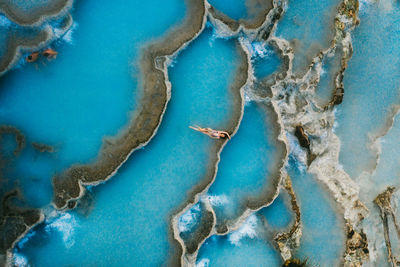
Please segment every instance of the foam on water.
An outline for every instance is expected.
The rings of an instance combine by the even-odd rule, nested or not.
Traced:
[[[77,22],[73,22],[73,23],[69,30],[65,32],[61,31],[56,28],[53,30],[56,37],[58,40],[61,36],[61,40],[71,45],[75,44],[73,36],[74,32],[78,29],[79,25]]]
[[[260,222],[255,214],[250,216],[238,230],[233,232],[226,236],[213,236],[207,239],[200,249],[197,260],[196,266],[255,266],[278,266],[282,263],[279,255],[272,245],[267,241],[262,238],[263,232]]]
[[[5,15],[0,14],[0,26],[3,27],[10,27],[12,23]]]
[[[216,207],[225,205],[229,203],[229,199],[228,198],[225,194],[219,195],[209,195],[207,194],[202,197],[202,198],[207,199],[210,203],[212,206],[216,206]]]
[[[196,267],[208,267],[210,263],[210,260],[206,258],[204,258],[202,259],[196,263]]]
[[[78,225],[75,216],[71,213],[61,213],[55,212],[47,218],[45,222],[46,225],[45,230],[48,232],[53,231],[57,231],[62,235],[62,239],[64,244],[67,249],[73,246],[75,242],[74,238],[74,234],[75,230]]]
[[[28,263],[27,258],[22,255],[18,253],[14,253],[13,256],[13,263],[15,266],[22,267],[29,267],[30,265]]]
[[[240,246],[241,244],[240,242],[242,238],[247,237],[251,239],[253,239],[257,237],[257,233],[256,229],[258,225],[258,220],[255,214],[252,214],[243,224],[238,230],[228,235],[228,239],[230,243],[236,246]]]
[[[199,202],[197,204],[192,207],[182,215],[179,219],[178,224],[178,228],[179,232],[187,232],[191,230],[196,222],[198,222],[200,215],[200,211],[201,211]]]

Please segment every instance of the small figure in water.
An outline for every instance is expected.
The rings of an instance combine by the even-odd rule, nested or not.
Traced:
[[[196,126],[190,126],[188,127],[194,130],[198,131],[209,136],[210,137],[214,139],[226,139],[226,138],[230,139],[230,136],[226,131],[214,130],[210,128],[204,128],[194,125]]]
[[[47,49],[43,51],[43,55],[49,59],[56,58],[56,57],[58,53],[58,52],[50,48],[47,48]]]
[[[39,52],[32,52],[28,57],[27,55],[26,61],[31,63],[36,61],[37,60],[39,56]]]

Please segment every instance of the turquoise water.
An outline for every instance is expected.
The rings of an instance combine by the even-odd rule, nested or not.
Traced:
[[[272,47],[268,46],[268,45],[264,47],[262,44],[255,43],[253,46],[254,51],[257,56],[253,61],[254,74],[257,79],[261,79],[267,77],[274,72],[278,70],[278,68],[281,64],[281,60],[275,52]]]
[[[255,215],[251,215],[240,229],[226,236],[213,236],[206,240],[199,251],[197,263],[197,266],[255,266],[280,266],[282,263],[279,254],[268,241],[263,240],[263,231],[261,222]]]
[[[376,172],[373,177],[374,185],[373,190],[378,193],[383,192],[387,186],[398,186],[399,182],[398,176],[400,172],[400,146],[399,142],[400,130],[400,117],[398,114],[395,118],[393,126],[389,131],[388,134],[381,138],[380,140],[382,152],[380,156],[380,160],[377,166]]]
[[[271,205],[260,210],[258,213],[259,214],[265,217],[268,224],[270,226],[275,230],[283,230],[289,226],[293,223],[295,219],[295,215],[292,211],[291,208],[289,195],[285,192],[281,192],[280,194],[274,201]]]
[[[342,54],[340,45],[336,50],[336,51],[334,56],[327,56],[323,59],[322,64],[322,71],[321,75],[320,80],[315,90],[316,101],[320,106],[324,106],[328,104],[332,100],[333,92],[335,85],[336,74],[340,71]]]
[[[33,141],[56,146],[56,152],[52,156],[50,167],[43,163],[43,167],[37,167],[35,159],[23,158],[23,166],[12,166],[16,175],[21,176],[20,182],[27,202],[34,206],[43,206],[51,201],[51,194],[46,193],[44,197],[36,197],[37,190],[46,191],[50,186],[50,179],[55,171],[59,172],[74,163],[85,163],[95,159],[101,145],[103,137],[115,135],[128,122],[131,110],[135,109],[138,92],[137,87],[139,82],[137,62],[140,46],[160,35],[184,17],[185,7],[182,1],[174,0],[167,3],[161,1],[154,0],[143,2],[132,2],[128,5],[124,0],[119,3],[114,1],[98,5],[91,1],[77,2],[73,15],[76,22],[71,39],[65,39],[72,44],[61,43],[54,48],[60,52],[54,61],[43,60],[12,71],[0,80],[0,123],[13,125],[20,129]],[[35,175],[38,180],[34,183],[30,180],[32,168],[41,175]]]
[[[228,199],[224,205],[219,205],[213,206],[217,216],[217,222],[221,223],[225,220],[233,219],[241,214],[244,210],[248,198],[260,196],[261,192],[267,187],[272,187],[272,180],[276,177],[274,171],[280,159],[277,150],[274,131],[275,123],[269,116],[272,116],[272,111],[254,102],[251,102],[246,104],[242,121],[238,132],[226,146],[221,154],[221,160],[218,166],[218,172],[215,181],[207,193],[212,196],[224,196]]]
[[[300,247],[296,253],[296,257],[303,259],[308,258],[310,262],[323,266],[337,266],[344,250],[345,239],[343,230],[344,226],[337,209],[335,207],[332,200],[330,199],[325,191],[312,175],[300,170],[296,167],[299,164],[293,156],[289,156],[289,160],[288,173],[291,177],[293,186],[301,212],[302,228],[303,234],[301,240]]]
[[[355,50],[344,78],[345,93],[343,102],[338,108],[337,117],[338,127],[336,132],[341,140],[340,162],[353,179],[359,176],[363,170],[372,169],[374,157],[367,146],[370,142],[369,136],[382,126],[387,115],[389,106],[394,103],[399,103],[400,60],[398,56],[400,52],[400,31],[397,26],[400,21],[400,3],[396,2],[391,4],[393,8],[387,9],[387,2],[378,3],[372,2],[368,4],[363,4],[360,13],[361,24],[354,31],[353,46]],[[358,118],[356,124],[354,118]]]
[[[284,38],[289,41],[294,41],[294,46],[295,58],[293,62],[293,72],[303,72],[307,66],[311,63],[313,57],[315,57],[321,49],[329,47],[334,31],[334,16],[337,11],[336,8],[341,1],[339,0],[299,0],[289,0],[288,9],[279,23],[276,32],[276,36]]]
[[[220,11],[227,15],[233,19],[237,19],[244,18],[247,16],[247,12],[245,2],[245,0],[210,0],[209,3],[214,7]]]
[[[139,62],[141,48],[162,36],[172,27],[180,23],[187,12],[184,0],[114,1],[102,3],[88,0],[75,2],[72,12],[74,23],[69,32],[50,45],[60,53],[55,60],[42,59],[32,64],[23,63],[24,54],[16,67],[0,78],[0,125],[10,125],[20,129],[26,138],[25,146],[19,155],[15,155],[17,144],[13,134],[8,133],[0,135],[0,194],[21,187],[23,200],[13,199],[17,205],[41,208],[46,217],[44,222],[34,228],[14,249],[16,266],[97,266],[170,266],[174,256],[180,256],[177,242],[172,239],[171,219],[193,196],[193,191],[203,187],[214,167],[215,150],[221,143],[189,128],[192,124],[223,130],[232,126],[240,102],[232,92],[232,83],[238,76],[238,66],[243,67],[237,39],[241,40],[251,53],[255,80],[244,93],[253,92],[260,98],[265,97],[276,73],[282,70],[282,60],[269,42],[251,42],[253,35],[243,32],[226,39],[218,39],[209,24],[201,35],[175,57],[167,72],[172,86],[170,100],[158,132],[147,145],[133,154],[110,181],[94,187],[90,185],[74,211],[57,211],[49,204],[53,196],[51,177],[74,164],[94,162],[105,137],[118,135],[128,123],[142,93]],[[336,120],[334,130],[342,140],[340,163],[360,187],[360,198],[375,216],[378,211],[370,199],[389,186],[398,184],[400,115],[396,116],[393,128],[381,140],[382,154],[375,173],[364,176],[366,183],[356,178],[373,165],[374,154],[368,148],[373,134],[383,126],[392,104],[399,104],[399,35],[400,3],[390,0],[361,1],[360,12],[361,23],[352,34],[354,54],[345,73],[345,92],[343,104],[335,107]],[[283,80],[284,90],[271,100],[266,98],[256,102],[245,102],[243,119],[237,132],[222,150],[215,181],[197,204],[181,216],[177,225],[181,238],[192,246],[207,232],[211,216],[205,207],[206,200],[213,206],[217,217],[217,228],[236,219],[249,206],[260,206],[275,193],[276,176],[283,159],[282,143],[277,141],[276,116],[269,103],[278,104],[279,116],[286,117],[283,96],[299,105],[304,104],[304,98],[291,94],[297,86]],[[295,219],[288,194],[283,188],[272,204],[251,214],[237,230],[222,236],[215,235],[208,238],[198,251],[197,266],[282,266],[282,260],[273,239],[277,232],[287,231]],[[319,266],[338,266],[343,258],[345,245],[345,231],[341,214],[330,194],[294,155],[290,155],[285,167],[291,178],[301,211],[302,237],[294,256]],[[315,55],[329,46],[333,35],[334,15],[341,0],[289,0],[287,11],[279,22],[276,35],[290,41],[295,51],[294,74],[303,73]],[[0,57],[4,57],[10,37],[29,43],[46,27],[60,36],[66,18],[61,17],[33,27],[18,26],[0,14]],[[217,9],[235,19],[254,19],[270,2],[258,0],[209,0]],[[335,56],[325,58],[322,63],[323,72],[314,98],[321,107],[330,101],[335,76],[340,66],[341,52],[337,50]],[[45,12],[51,0],[28,1],[16,0],[11,4],[22,6],[21,12]],[[372,215],[362,222],[372,246],[383,240],[382,233],[371,230],[375,226]],[[298,123],[304,124],[314,146],[325,137],[312,130],[317,122],[303,116]],[[35,143],[50,145],[50,151],[38,152],[34,147]],[[385,247],[380,246],[379,261],[386,261]],[[0,243],[0,266],[6,249]],[[391,224],[392,242],[399,243]],[[0,207],[0,223],[6,209],[4,205]],[[290,136],[289,129],[282,129],[282,135]]]
[[[207,30],[198,39],[179,55],[174,67],[170,69],[170,79],[172,83],[172,97],[157,135],[145,148],[136,152],[125,164],[116,176],[104,185],[93,188],[94,206],[87,218],[74,212],[67,213],[69,217],[60,223],[62,229],[68,229],[68,225],[74,225],[73,231],[67,233],[70,239],[60,236],[60,231],[52,229],[46,240],[39,242],[28,242],[20,251],[36,266],[85,265],[108,266],[113,263],[122,266],[143,265],[147,266],[162,265],[173,251],[168,242],[168,226],[171,214],[187,197],[187,192],[200,181],[205,178],[206,167],[210,164],[209,159],[210,150],[216,141],[187,127],[193,124],[221,128],[226,125],[232,110],[232,96],[227,88],[233,76],[238,58],[233,41],[216,39],[210,47],[209,41],[212,37],[212,30]]]

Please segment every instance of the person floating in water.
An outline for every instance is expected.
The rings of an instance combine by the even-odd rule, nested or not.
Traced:
[[[42,55],[49,59],[57,58],[56,57],[58,53],[58,52],[50,48],[48,48],[42,52]],[[26,61],[32,63],[38,60],[40,53],[36,51],[37,52],[32,52],[26,59]]]
[[[204,128],[194,125],[196,126],[189,126],[189,128],[200,132],[207,135],[212,138],[215,139],[226,139],[226,138],[230,139],[230,135],[225,131],[216,130],[209,128]]]
[[[49,59],[53,58],[57,58],[56,57],[58,53],[58,52],[50,48],[47,48],[47,49],[43,51],[43,55]]]
[[[35,52],[31,53],[31,54],[27,56],[26,60],[28,61],[26,62],[34,62],[38,59],[39,55],[39,52]]]

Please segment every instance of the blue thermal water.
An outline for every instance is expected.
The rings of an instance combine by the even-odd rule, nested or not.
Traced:
[[[284,38],[289,41],[295,41],[294,49],[295,57],[293,63],[293,68],[294,72],[301,72],[310,64],[313,57],[315,57],[320,50],[328,47],[333,36],[334,16],[336,12],[336,8],[341,1],[339,0],[302,0],[298,1],[290,0],[288,5],[288,9],[279,23],[276,32],[276,36]]]
[[[335,82],[336,76],[339,71],[341,66],[340,62],[342,55],[339,49],[337,49],[334,56],[327,56],[323,59],[322,64],[322,72],[320,77],[320,81],[317,86],[315,90],[316,101],[320,106],[324,106],[328,104],[332,99],[333,91],[335,87]]]
[[[33,164],[27,169],[39,169],[41,182],[36,185],[48,188],[50,184],[50,178],[55,170],[60,171],[74,163],[85,163],[95,158],[101,145],[103,137],[114,135],[128,122],[131,110],[135,109],[136,104],[139,71],[137,65],[140,47],[157,36],[161,36],[169,27],[183,18],[185,11],[184,2],[176,0],[166,2],[158,0],[125,3],[113,1],[99,5],[92,1],[79,2],[73,15],[77,23],[73,35],[72,45],[56,45],[59,53],[56,59],[49,62],[45,60],[12,71],[2,78],[1,83],[2,89],[0,93],[0,123],[16,126],[33,141],[57,146],[57,151],[49,172],[35,165],[34,160],[24,161],[24,165]],[[37,188],[30,187],[31,182],[21,178],[21,184],[27,196],[33,195]],[[34,198],[26,200],[35,206],[44,205],[52,199],[38,200]],[[29,171],[15,167],[16,175],[30,177]]]
[[[389,9],[384,2],[372,2],[362,5],[360,13],[361,24],[355,29],[353,43],[354,51],[344,78],[345,93],[342,104],[338,106],[337,119],[338,127],[336,132],[341,141],[340,163],[344,166],[345,171],[353,178],[359,176],[363,170],[369,170],[374,164],[374,156],[368,149],[368,145],[371,141],[368,137],[382,127],[388,113],[389,105],[399,103],[400,69],[400,31],[397,26],[400,22],[400,3],[394,1]]]
[[[281,61],[277,54],[274,51],[272,47],[268,46],[264,47],[259,45],[260,44],[252,44],[254,50],[257,56],[253,61],[254,74],[257,79],[261,79],[266,77],[276,71],[277,71],[281,63]]]
[[[63,14],[35,26],[19,26],[0,14],[0,59],[4,59],[13,41],[36,46],[38,37],[45,39],[44,29],[53,31],[47,38],[60,38],[50,46],[59,52],[57,58],[50,61],[43,58],[32,64],[24,63],[25,48],[17,66],[0,79],[0,125],[10,125],[20,129],[26,138],[24,147],[20,152],[12,130],[0,135],[0,194],[21,187],[22,199],[12,199],[11,203],[24,207],[42,208],[46,220],[34,228],[14,248],[14,266],[157,266],[171,264],[170,258],[179,256],[178,242],[174,241],[171,220],[213,176],[217,150],[221,143],[189,128],[191,124],[223,130],[232,126],[240,107],[238,92],[232,92],[232,85],[244,60],[239,52],[238,38],[246,46],[251,57],[254,79],[251,90],[261,99],[275,78],[281,78],[282,59],[268,41],[250,43],[256,32],[243,31],[227,39],[219,39],[209,27],[175,58],[168,70],[172,88],[169,102],[159,130],[150,143],[133,154],[109,182],[95,187],[90,186],[73,211],[57,211],[49,203],[53,196],[51,177],[74,164],[94,162],[105,137],[118,135],[128,123],[142,94],[139,63],[141,49],[164,34],[183,19],[186,10],[185,1],[176,0],[124,1],[110,1],[99,4],[93,0],[74,1],[74,24],[66,35],[60,37],[70,17]],[[335,121],[334,131],[341,140],[340,163],[360,188],[360,199],[371,213],[358,224],[367,234],[372,256],[377,255],[377,264],[388,265],[379,211],[372,199],[390,185],[399,187],[399,157],[400,115],[396,115],[393,126],[377,143],[376,150],[369,149],[375,135],[387,126],[388,117],[399,104],[400,3],[392,0],[360,1],[360,23],[351,34],[354,52],[344,75],[344,99],[342,104],[334,107]],[[198,242],[209,230],[212,215],[205,207],[211,203],[217,218],[215,230],[226,224],[230,226],[246,208],[265,205],[265,200],[273,196],[283,158],[283,143],[278,143],[277,136],[281,131],[288,136],[291,105],[309,104],[291,90],[291,79],[299,85],[305,82],[289,77],[273,88],[284,87],[274,98],[245,103],[243,119],[237,132],[222,150],[215,181],[201,199],[179,218],[177,226],[181,237],[186,243],[188,260]],[[283,189],[272,204],[252,213],[238,229],[225,235],[214,235],[206,239],[198,251],[197,266],[279,266],[283,263],[273,239],[277,232],[288,231],[296,218],[288,192]],[[292,153],[284,166],[291,179],[301,214],[302,235],[299,248],[292,250],[293,256],[319,266],[336,266],[349,259],[344,256],[346,231],[342,214],[328,192]],[[294,50],[293,72],[299,77],[317,54],[330,46],[334,33],[335,17],[341,0],[288,0],[288,6],[279,22],[275,36],[289,40]],[[338,46],[333,57],[327,56],[322,61],[322,74],[313,99],[322,107],[331,100],[335,77],[344,62],[339,34],[336,39]],[[209,0],[210,4],[233,19],[252,20],[264,12],[271,2],[260,0]],[[65,0],[1,0],[0,9],[5,1],[9,1],[17,13],[13,20],[22,16],[51,12],[51,6]],[[296,114],[304,128],[311,139],[323,141],[324,135],[320,135],[315,118],[330,118],[331,108],[320,110],[322,117]],[[320,143],[312,142],[310,153],[325,157],[337,148],[332,144],[320,155]],[[398,251],[400,244],[391,221],[389,227],[393,248]],[[0,208],[0,223],[10,219],[5,203]],[[324,181],[331,184],[337,182],[347,188],[346,180],[339,176]],[[398,217],[399,196],[394,196],[393,206]],[[0,266],[4,259],[5,245],[0,245]],[[37,144],[51,145],[41,153]],[[277,128],[276,117],[282,118],[282,129]],[[276,14],[267,18],[274,20],[279,18],[280,6]],[[289,140],[289,146],[299,146],[297,141]],[[275,103],[277,115],[270,106]],[[283,103],[281,96],[291,101]]]
[[[400,146],[399,142],[400,132],[400,117],[398,114],[395,118],[393,126],[385,136],[380,139],[381,147],[382,152],[381,153],[379,162],[376,169],[376,173],[374,175],[374,189],[378,192],[383,192],[387,186],[393,186],[397,187],[400,183],[398,178],[400,173]]]
[[[279,162],[279,156],[277,152],[274,128],[274,121],[271,121],[266,117],[270,115],[265,107],[253,102],[245,104],[244,115],[238,131],[221,153],[221,160],[218,166],[218,172],[213,184],[209,189],[208,194],[214,196],[226,196],[227,200],[224,205],[219,205],[213,206],[217,216],[217,221],[222,221],[226,219],[233,219],[244,211],[247,197],[259,197],[264,188],[270,185],[271,180],[276,175],[273,170]]]
[[[315,181],[313,176],[297,168],[298,161],[293,156],[289,156],[289,160],[288,173],[291,177],[293,186],[301,212],[301,219],[303,227],[302,231],[303,233],[301,240],[300,247],[296,253],[296,257],[303,259],[308,258],[311,264],[314,263],[323,266],[334,266],[338,265],[342,254],[344,250],[345,239],[343,232],[344,226],[339,214],[332,201],[321,186]]]
[[[210,0],[209,3],[217,9],[232,18],[232,19],[236,19],[245,18],[247,15],[245,0]]]
[[[18,146],[15,140],[15,136],[12,134],[3,134],[0,138],[1,145],[0,146],[0,150],[1,156],[2,154],[4,158],[8,158],[12,156],[18,147]]]
[[[294,220],[294,215],[291,209],[289,197],[287,193],[281,192],[280,194],[274,201],[271,205],[260,210],[258,214],[262,215],[266,218],[268,225],[272,227],[275,230],[282,230],[288,227]]]
[[[142,265],[149,266],[158,266],[166,262],[173,250],[168,243],[170,215],[186,200],[188,191],[205,177],[206,169],[212,165],[209,160],[211,151],[216,141],[198,132],[192,130],[187,127],[194,124],[222,128],[229,121],[232,110],[233,96],[228,89],[234,73],[238,58],[235,43],[231,40],[214,39],[211,48],[209,41],[212,36],[211,30],[207,30],[177,57],[177,62],[170,70],[170,79],[172,83],[172,97],[157,135],[145,148],[136,152],[124,165],[117,175],[103,186],[93,187],[94,206],[87,218],[73,212],[68,213],[71,217],[61,225],[68,228],[68,223],[75,225],[70,241],[64,242],[57,230],[38,246],[28,241],[19,251],[27,257],[29,261],[38,266],[87,265],[106,266],[113,264],[120,266]]]
[[[256,215],[251,215],[243,225],[236,231],[224,236],[213,236],[207,239],[200,249],[197,259],[197,266],[208,266],[212,267],[217,266],[258,266],[280,266],[282,260],[281,259],[279,254],[269,242],[263,239],[263,232],[262,225]]]

